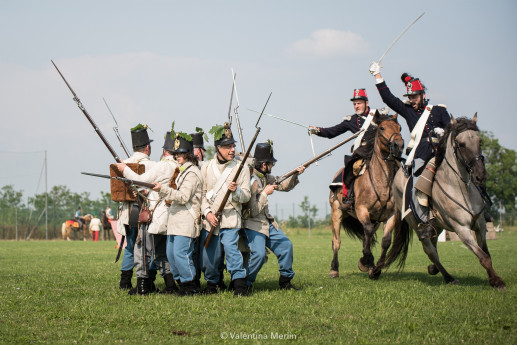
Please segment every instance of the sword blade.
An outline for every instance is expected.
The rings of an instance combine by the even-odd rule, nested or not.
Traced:
[[[426,12],[422,12],[419,16],[408,25],[398,36],[392,43],[384,53],[378,61],[378,64],[380,64],[383,59],[386,55],[391,49],[398,41],[408,30],[411,26],[415,24],[425,13]]]
[[[310,127],[308,125],[304,125],[296,122],[279,117],[271,114],[265,113],[263,114],[266,115],[270,117],[278,119],[286,122],[300,126],[306,128],[306,129]],[[248,108],[248,110],[258,113],[260,113],[259,111],[251,109]]]

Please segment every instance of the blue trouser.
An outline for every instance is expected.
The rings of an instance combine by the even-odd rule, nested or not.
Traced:
[[[196,277],[196,269],[193,257],[194,256],[195,240],[194,238],[176,235],[167,235],[167,243],[166,250],[167,256],[170,266],[170,270],[175,280],[179,280],[183,283],[193,281]]]
[[[209,246],[205,249],[204,244],[205,240],[208,235],[208,231],[203,229],[201,233],[201,248],[202,252],[200,256],[201,261],[200,265],[206,281],[215,284],[219,282],[220,276],[220,272],[219,268],[223,261],[222,250],[224,247],[224,251],[226,260],[226,269],[230,272],[232,280],[244,278],[246,277],[246,271],[243,264],[243,258],[241,253],[238,248],[238,242],[239,236],[237,228],[233,229],[226,228],[224,229],[220,229],[218,236],[212,236]]]
[[[128,225],[124,225],[126,232],[126,246],[124,250],[122,262],[121,266],[121,270],[124,271],[133,270],[134,266],[134,252],[135,242],[137,237],[138,231],[137,227],[129,227]]]
[[[293,247],[292,243],[287,236],[283,233],[281,229],[276,229],[270,222],[269,227],[269,237],[257,231],[245,229],[248,245],[250,249],[250,256],[246,266],[247,270],[247,285],[253,285],[258,273],[265,262],[266,248],[267,247],[274,253],[278,260],[279,266],[279,271],[282,276],[291,278],[296,274],[292,268],[293,260]]]

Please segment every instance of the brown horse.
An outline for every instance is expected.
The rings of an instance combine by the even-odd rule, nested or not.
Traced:
[[[397,121],[397,113],[393,116],[381,115],[377,112],[372,123],[377,126],[373,144],[373,152],[371,158],[366,163],[366,169],[363,174],[357,177],[354,182],[355,204],[353,210],[343,211],[342,194],[342,188],[339,188],[330,193],[331,216],[333,239],[332,243],[333,255],[329,277],[339,277],[339,269],[338,252],[340,248],[340,229],[342,224],[348,234],[363,241],[363,254],[358,263],[359,269],[364,272],[369,271],[370,278],[375,279],[379,276],[383,267],[387,251],[391,243],[391,231],[400,224],[399,218],[394,217],[394,205],[391,193],[391,185],[399,164],[396,158],[400,157],[404,144],[400,131],[401,127]],[[381,256],[376,267],[374,263],[374,258],[371,252],[371,247],[375,242],[375,232],[381,222],[385,222]]]
[[[74,219],[69,219],[62,224],[62,236],[63,240],[67,240],[70,241],[70,234],[73,230],[74,238],[74,240],[79,229],[79,227],[78,222]],[[89,214],[88,214],[83,217],[83,224],[82,229],[83,239],[85,242],[88,237],[89,227],[89,225],[93,215]]]
[[[477,113],[472,119],[460,118],[456,120],[452,118],[439,145],[436,161],[436,172],[432,189],[432,207],[435,217],[434,221],[437,229],[445,229],[455,232],[466,247],[470,249],[478,258],[480,263],[487,271],[490,286],[503,290],[506,288],[504,281],[498,276],[493,267],[486,240],[486,222],[483,214],[485,202],[488,198],[484,190],[487,174],[481,153],[479,129],[476,124],[477,120]],[[440,262],[436,248],[436,238],[422,240],[422,246],[432,263],[428,268],[428,273],[433,275],[440,272],[447,284],[459,284],[458,280],[451,276],[445,269]],[[412,237],[410,228],[417,229],[417,222],[411,213],[405,219],[394,237],[393,248],[403,249],[407,251],[408,242],[406,237]],[[397,218],[400,218],[403,193],[407,178],[400,170],[396,175],[394,182],[394,194]],[[404,263],[405,256],[399,258],[401,267]],[[393,261],[389,252],[387,262]],[[476,239],[473,239],[472,230],[476,233]],[[398,245],[399,239],[403,246]]]

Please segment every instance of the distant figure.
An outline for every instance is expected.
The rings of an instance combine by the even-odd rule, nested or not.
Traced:
[[[79,224],[79,228],[82,228],[84,223],[84,220],[82,216],[82,207],[81,209],[80,205],[75,213],[74,218]]]
[[[107,217],[110,221],[114,219],[114,217],[112,213],[111,209],[109,205],[107,205],[106,208],[105,212]]]
[[[89,226],[90,231],[92,235],[92,241],[97,242],[99,237],[99,232],[102,228],[102,224],[100,219],[98,218],[96,214],[94,214]]]

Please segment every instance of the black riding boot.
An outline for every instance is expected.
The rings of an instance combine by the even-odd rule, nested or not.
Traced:
[[[279,280],[279,285],[281,290],[293,290],[297,291],[300,289],[298,289],[293,285],[291,283],[292,277],[288,277],[280,275]]]
[[[234,297],[243,296],[247,296],[248,294],[248,289],[247,285],[246,280],[245,278],[241,278],[233,280],[232,281],[234,289]]]
[[[429,239],[433,238],[437,236],[437,232],[435,228],[433,223],[433,219],[430,219],[424,223],[419,223],[416,231],[419,239],[421,241],[425,239]]]
[[[137,284],[136,288],[131,289],[128,294],[131,295],[137,295],[135,294],[143,295],[147,295],[151,293],[151,287],[152,281],[148,278],[142,278],[138,277],[137,280]]]
[[[350,182],[350,187],[348,188],[348,192],[346,197],[343,197],[342,202],[343,200],[343,205],[342,209],[345,211],[352,209],[354,205],[355,200],[354,195],[354,184],[355,180],[352,180],[351,184]]]
[[[174,279],[172,273],[168,273],[164,276],[165,286],[166,286],[164,290],[159,292],[159,293],[164,294],[172,294],[178,291],[178,287],[177,287]]]
[[[131,270],[126,270],[128,271],[122,270],[121,271],[121,276],[119,285],[121,289],[126,290],[131,289],[132,287],[131,278],[132,280],[133,271]]]

